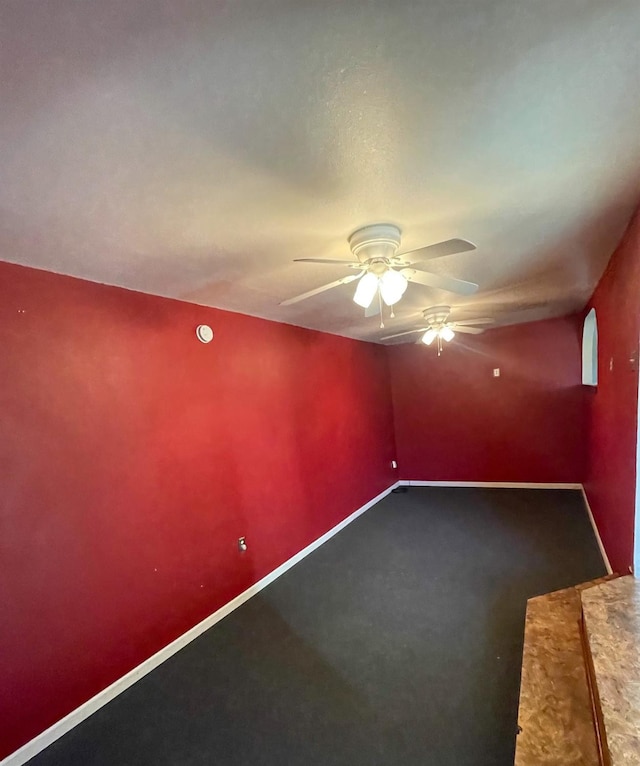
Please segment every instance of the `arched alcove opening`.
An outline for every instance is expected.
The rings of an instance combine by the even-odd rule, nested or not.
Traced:
[[[598,378],[598,336],[596,312],[593,307],[585,318],[583,330],[582,349],[582,382],[584,385],[597,386]]]

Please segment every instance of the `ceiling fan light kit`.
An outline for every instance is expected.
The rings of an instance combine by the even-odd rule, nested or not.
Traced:
[[[453,340],[455,336],[455,333],[450,325],[444,325],[438,329],[430,328],[426,331],[420,340],[426,345],[431,345],[437,338],[437,353],[440,357],[443,348],[442,341],[449,342]]]
[[[469,295],[478,290],[478,284],[430,272],[426,261],[444,256],[476,249],[473,243],[460,239],[452,239],[401,254],[397,253],[401,240],[401,231],[395,224],[373,224],[359,229],[352,233],[348,240],[355,261],[315,258],[294,259],[298,262],[323,263],[359,270],[359,274],[351,275],[285,300],[279,305],[291,305],[343,284],[359,280],[353,299],[356,304],[365,309],[369,309],[378,294],[381,308],[382,302],[391,307],[393,317],[393,306],[399,302],[407,289],[408,283],[413,282],[429,287],[465,295]]]
[[[424,334],[420,340],[426,345],[430,345],[437,336],[438,332],[434,329],[430,328]]]
[[[386,305],[391,307],[400,300],[407,288],[408,280],[399,272],[387,267],[379,276],[370,270],[360,279],[353,298],[355,303],[365,309],[369,308],[378,292]]]
[[[451,326],[446,325],[442,327],[439,333],[440,337],[447,342],[452,341],[455,336],[455,333],[451,327]]]
[[[365,309],[369,308],[378,293],[385,304],[391,307],[401,299],[408,285],[408,279],[400,272],[391,267],[400,241],[400,228],[390,224],[377,224],[356,230],[349,238],[349,244],[352,252],[358,259],[359,265],[367,271],[360,280],[353,298],[355,303]]]
[[[378,290],[379,284],[379,279],[375,274],[368,272],[359,280],[353,299],[354,302],[363,308],[368,308],[371,304]]]
[[[383,300],[389,307],[399,302],[406,290],[408,285],[408,280],[403,274],[390,268],[388,268],[379,279],[380,292]]]

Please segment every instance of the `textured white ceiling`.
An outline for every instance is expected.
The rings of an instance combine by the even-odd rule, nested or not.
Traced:
[[[640,3],[636,0],[400,0],[380,2],[133,0],[30,2],[4,0],[0,20],[0,259],[371,340],[386,334],[351,301],[351,284],[290,307],[278,307],[280,300],[351,273],[336,267],[291,263],[294,257],[347,257],[349,232],[367,223],[390,220],[403,229],[403,250],[455,236],[476,242],[479,250],[434,261],[434,270],[480,283],[478,296],[463,299],[412,284],[387,329],[408,327],[411,312],[443,301],[458,307],[458,316],[491,315],[505,323],[561,314],[584,306],[640,194]]]

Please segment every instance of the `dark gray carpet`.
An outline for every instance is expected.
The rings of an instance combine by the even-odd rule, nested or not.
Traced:
[[[511,766],[513,759],[525,606],[527,598],[601,576],[605,572],[580,494],[572,491],[411,488],[407,493],[390,495],[250,601],[30,762],[32,766],[218,765],[223,766],[450,766]]]

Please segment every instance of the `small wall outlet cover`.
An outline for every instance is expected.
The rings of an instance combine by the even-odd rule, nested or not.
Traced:
[[[242,552],[246,551],[247,549],[246,537],[243,536],[238,538],[238,550]]]
[[[396,460],[392,460],[391,462],[391,466],[393,469],[397,469],[398,465]]]
[[[493,377],[500,377],[500,368],[494,368],[493,371]]]

